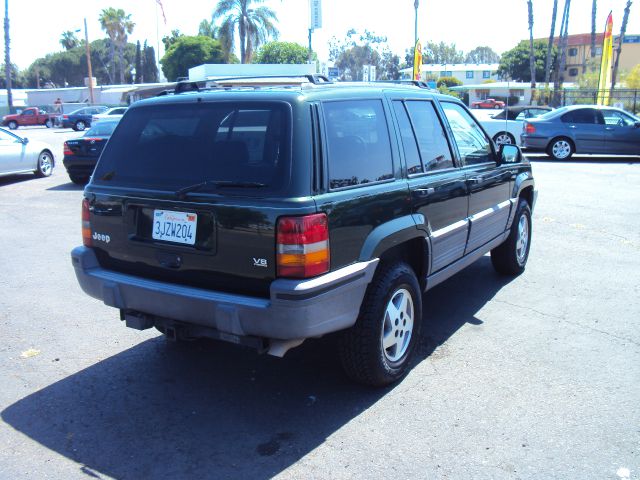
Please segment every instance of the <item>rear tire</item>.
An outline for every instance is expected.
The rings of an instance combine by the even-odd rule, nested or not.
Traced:
[[[46,127],[47,128],[51,128],[53,125],[53,121],[51,119],[47,119],[44,124]]]
[[[494,109],[497,109],[504,108],[498,105],[496,105],[495,104]]]
[[[344,370],[350,378],[360,383],[375,386],[384,386],[396,381],[403,377],[407,372],[418,338],[422,316],[422,304],[421,291],[414,272],[406,263],[399,262],[380,266],[367,290],[361,306],[360,313],[355,325],[341,334],[339,345],[340,356]]]
[[[86,122],[82,121],[83,120],[78,120],[74,125],[73,129],[77,131],[83,131],[85,130],[87,126]]]
[[[569,160],[575,151],[575,147],[570,139],[565,137],[559,137],[552,140],[547,148],[547,154],[555,160]]]
[[[69,174],[69,177],[71,181],[75,184],[80,185],[84,185],[88,182],[90,177],[85,175],[75,175]]]
[[[19,127],[18,126],[17,122],[13,121],[10,121],[8,124],[9,129],[14,130],[15,130]]]
[[[517,276],[524,272],[528,258],[531,243],[532,233],[532,223],[530,206],[526,200],[520,199],[510,233],[505,242],[495,248],[491,252],[491,257],[492,263],[496,271],[501,274],[511,276]]]
[[[39,153],[37,167],[34,173],[38,177],[47,177],[51,175],[53,170],[54,162],[53,155],[48,151],[45,150]]]
[[[494,142],[498,145],[505,144],[514,144],[514,146],[516,142],[515,139],[511,133],[503,131],[498,133],[493,137]]]

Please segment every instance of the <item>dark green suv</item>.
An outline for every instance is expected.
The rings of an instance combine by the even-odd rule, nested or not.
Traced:
[[[420,331],[423,293],[489,252],[497,271],[515,276],[524,270],[531,241],[531,211],[537,198],[530,166],[513,144],[498,150],[461,101],[417,87],[388,84],[330,84],[311,77],[294,85],[224,88],[215,84],[135,103],[126,113],[105,148],[84,194],[82,219],[83,245],[72,251],[72,262],[84,292],[120,310],[120,318],[136,330],[155,327],[172,339],[208,337],[246,345],[280,356],[307,339],[339,331],[340,357],[347,373],[359,382],[383,386],[405,375]]]

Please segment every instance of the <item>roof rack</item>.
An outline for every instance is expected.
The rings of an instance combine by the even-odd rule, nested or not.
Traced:
[[[388,83],[395,84],[412,85],[421,88],[433,90],[428,84],[427,82],[423,81],[407,79],[403,79],[399,80],[377,80],[373,83]]]
[[[249,76],[210,77],[200,80],[193,80],[177,81],[173,94],[178,94],[195,91],[196,92],[217,89],[224,89],[241,87],[256,88],[262,88],[272,86],[290,86],[306,84],[314,85],[329,84],[333,83],[326,76],[317,74],[308,74],[304,75],[273,75]],[[164,96],[170,91],[160,93]]]

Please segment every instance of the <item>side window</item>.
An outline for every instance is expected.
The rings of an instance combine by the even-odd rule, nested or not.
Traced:
[[[495,161],[493,155],[491,147],[491,142],[471,116],[464,108],[457,104],[448,102],[440,102],[453,132],[458,149],[465,165],[471,165]]]
[[[385,180],[393,178],[393,166],[387,122],[381,100],[353,100],[347,101],[324,102],[323,106],[326,126],[328,150],[328,168],[330,188],[338,188],[363,184]]]
[[[413,129],[407,112],[402,101],[394,101],[393,104],[399,124],[402,142],[409,175],[422,173],[423,171],[421,160]]]
[[[604,121],[606,125],[619,126],[630,126],[634,125],[634,121],[629,117],[619,112],[611,110],[602,110]]]
[[[35,111],[32,109],[28,109],[30,110],[26,110],[22,113],[25,115],[29,115],[31,116],[35,115]]]
[[[454,166],[451,152],[441,123],[437,115],[432,102],[426,101],[407,101],[406,103],[418,142],[419,149],[425,172],[450,168]]]

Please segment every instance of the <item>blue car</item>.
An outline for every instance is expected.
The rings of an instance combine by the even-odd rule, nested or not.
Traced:
[[[619,109],[609,107],[597,106],[574,105],[557,109],[535,118],[528,119],[524,122],[521,140],[523,148],[534,151],[544,151],[555,160],[568,160],[574,153],[583,154],[601,154],[640,155],[640,118]]]
[[[77,131],[82,131],[91,126],[92,115],[103,113],[109,108],[105,106],[92,106],[90,107],[84,107],[67,114],[62,115],[60,122],[60,126],[63,128],[71,128]]]

